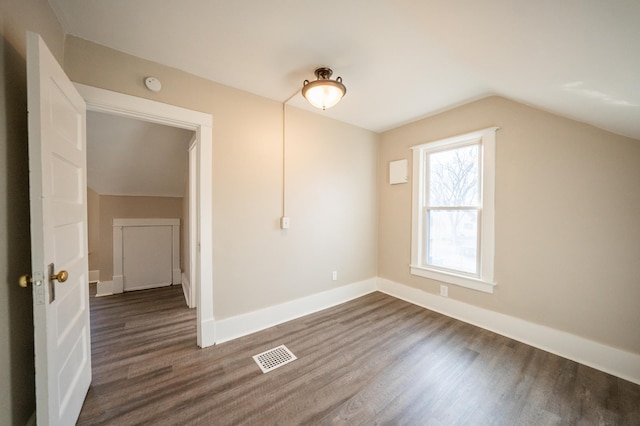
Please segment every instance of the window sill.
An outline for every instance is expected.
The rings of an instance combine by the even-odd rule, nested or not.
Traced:
[[[479,279],[458,275],[434,270],[419,266],[411,265],[410,270],[411,274],[463,287],[483,292],[492,294],[496,283],[486,281]]]

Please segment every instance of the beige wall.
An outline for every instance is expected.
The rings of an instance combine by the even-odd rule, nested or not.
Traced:
[[[88,248],[89,254],[88,258],[89,270],[91,271],[100,269],[100,195],[90,188],[87,188],[88,232]]]
[[[30,272],[30,250],[27,137],[26,50],[26,29],[40,33],[58,61],[62,63],[64,35],[46,0],[1,0],[0,6],[0,119],[0,343],[0,425],[24,425],[35,410],[34,366],[33,357],[33,328],[31,290],[19,288],[17,282],[18,276]]]
[[[384,133],[379,154],[379,241],[378,276],[433,293],[438,293],[438,282],[410,275],[411,184],[390,186],[387,182],[388,162],[406,157],[411,162],[410,146],[495,125],[502,127],[497,136],[496,235],[495,278],[498,285],[492,295],[449,285],[449,296],[461,301],[568,332],[636,353],[640,353],[640,261],[640,141],[618,136],[585,124],[566,119],[498,97],[490,97]]]
[[[113,219],[118,218],[177,218],[182,219],[182,213],[183,199],[176,197],[119,196],[107,195],[98,195],[99,204],[99,240],[98,249],[100,277],[100,281],[110,281],[113,277]],[[94,208],[91,204],[94,200],[89,199],[89,212]]]
[[[279,230],[278,220],[281,215],[282,165],[282,107],[280,103],[211,82],[180,71],[134,57],[73,37],[68,37],[65,53],[65,69],[73,81],[210,113],[213,117],[213,223],[214,257],[203,261],[212,262],[214,281],[214,316],[218,320],[376,276],[376,191],[375,178],[378,134],[288,107],[288,156],[287,160],[288,200],[291,230]],[[162,92],[155,94],[143,88],[143,76],[155,75],[164,83]],[[330,273],[338,269],[339,281],[332,281]]]

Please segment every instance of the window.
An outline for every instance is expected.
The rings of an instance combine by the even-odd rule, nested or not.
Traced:
[[[411,274],[487,292],[493,293],[494,223],[495,142],[496,126],[478,131],[413,147],[413,193]]]

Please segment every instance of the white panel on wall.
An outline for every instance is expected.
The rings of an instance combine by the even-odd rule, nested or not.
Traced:
[[[181,272],[179,263],[180,255],[179,237],[180,233],[180,219],[113,219],[114,247],[114,293],[159,287],[181,283]]]
[[[147,226],[145,227],[124,227],[123,232],[123,261],[124,291],[144,289],[171,285],[173,272],[172,267],[172,228],[168,226]]]
[[[407,158],[402,160],[392,161],[389,164],[389,183],[393,185],[394,184],[408,183],[408,162]]]

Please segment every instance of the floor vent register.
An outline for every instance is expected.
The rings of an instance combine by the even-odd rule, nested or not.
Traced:
[[[254,356],[253,358],[263,372],[266,373],[291,362],[298,358],[284,345],[282,345]]]

